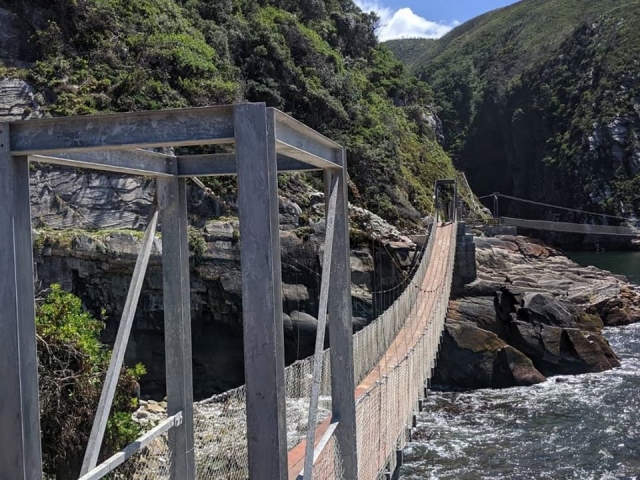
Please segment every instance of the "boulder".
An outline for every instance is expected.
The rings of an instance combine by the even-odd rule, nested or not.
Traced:
[[[503,325],[497,318],[494,302],[495,289],[490,296],[468,297],[452,300],[449,305],[448,316],[454,320],[470,322],[482,329],[490,331],[500,336],[503,330]]]
[[[629,284],[624,278],[596,268],[579,266],[556,250],[538,241],[515,235],[503,235],[495,238],[480,237],[475,239],[478,275],[475,281],[465,286],[450,303],[441,356],[435,372],[438,382],[451,387],[491,386],[504,381],[503,385],[517,385],[539,377],[531,375],[530,365],[539,374],[546,376],[597,372],[616,367],[621,363],[602,334],[603,326],[629,324],[640,320],[640,289]],[[496,339],[504,343],[497,353]],[[489,365],[495,366],[490,375]],[[478,337],[471,342],[470,335]],[[510,374],[514,379],[506,381]],[[489,332],[497,337],[488,336]]]
[[[556,297],[550,294],[525,293],[504,286],[496,296],[496,307],[499,318],[505,325],[505,340],[530,358],[538,370],[547,376],[562,374],[575,374],[604,371],[620,365],[619,361],[598,327],[598,323],[588,314],[565,299]]]
[[[521,352],[510,346],[495,334],[477,327],[469,322],[459,322],[448,318],[444,333],[441,354],[438,362],[433,381],[434,385],[454,386],[460,388],[474,389],[479,388],[500,388],[530,385],[546,381],[545,377],[536,369],[531,361]]]

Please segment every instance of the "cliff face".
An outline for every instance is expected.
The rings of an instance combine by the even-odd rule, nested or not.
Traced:
[[[640,182],[640,68],[637,60],[640,53],[640,4],[635,0],[607,0],[595,2],[584,0],[527,0],[473,19],[437,41],[403,40],[392,42],[388,45],[434,89],[446,139],[445,147],[466,174],[474,190],[480,195],[498,191],[534,200],[630,217],[639,214]],[[546,213],[538,208],[504,204],[500,211],[539,218]],[[580,220],[561,213],[565,220]]]
[[[72,172],[58,169],[38,168],[32,172],[31,190],[36,266],[36,283],[40,289],[59,282],[64,289],[78,295],[89,310],[98,316],[104,310],[106,325],[103,341],[113,343],[124,304],[137,253],[140,249],[141,231],[151,210],[156,184],[150,179]],[[243,368],[240,255],[238,241],[240,233],[237,219],[232,217],[212,219],[211,213],[221,209],[219,202],[195,186],[189,189],[189,214],[192,224],[189,231],[189,242],[191,253],[191,292],[195,396],[210,395],[243,384]],[[324,207],[324,195],[291,178],[287,197],[281,197],[280,206],[285,344],[287,364],[313,354],[321,274],[321,264],[324,236],[324,222],[319,219]],[[379,242],[363,241],[354,244],[351,255],[354,330],[361,328],[376,316],[371,292],[388,288],[398,283],[402,268],[409,267],[415,246],[407,239],[403,239],[394,228],[367,212],[356,209],[351,213],[355,221],[368,221],[376,233],[396,242],[381,248]],[[164,354],[161,241],[157,238],[135,318],[126,358],[128,364],[143,363],[149,372],[141,381],[144,394],[162,394],[164,386]],[[308,203],[306,210],[318,212],[318,221],[311,226],[300,227],[303,210],[297,202]]]
[[[290,2],[286,1],[252,2],[105,1],[61,2],[0,0],[0,121],[64,115],[206,105],[259,100],[283,110],[349,147],[349,169],[354,204],[351,213],[353,238],[351,257],[354,329],[363,327],[381,306],[373,302],[371,292],[395,286],[412,259],[415,246],[386,221],[361,207],[375,210],[388,219],[417,226],[432,207],[432,180],[456,175],[451,162],[437,142],[438,120],[427,105],[432,98],[425,85],[410,76],[374,38],[374,20],[349,1]],[[55,281],[78,296],[95,316],[105,311],[105,343],[113,342],[142,235],[156,188],[151,179],[96,174],[32,165],[31,192],[37,283],[42,290]],[[237,212],[233,181],[211,180],[212,195],[194,187],[189,189],[192,308],[195,396],[208,396],[243,383],[241,291]],[[311,187],[318,182],[309,176],[281,175],[280,205],[286,362],[312,354],[316,326],[323,240],[323,195]],[[149,372],[141,381],[143,393],[163,395],[164,361],[161,242],[158,238],[144,285],[127,353],[127,363],[142,362]],[[370,241],[372,233],[390,245]]]

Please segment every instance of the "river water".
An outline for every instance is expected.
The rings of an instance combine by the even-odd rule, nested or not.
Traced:
[[[575,479],[604,480],[615,479],[640,480],[640,323],[630,326],[606,329],[605,334],[623,364],[618,368],[604,373],[554,377],[540,385],[499,390],[480,390],[472,392],[430,392],[425,411],[418,416],[417,438],[405,449],[405,463],[400,472],[400,479],[474,480],[479,479],[536,479],[552,480]],[[623,274],[634,273],[636,282],[640,281],[640,256],[634,253],[616,254],[597,254],[598,260],[570,255],[582,264],[590,264]],[[630,266],[633,262],[637,262],[635,271]],[[618,263],[622,268],[613,268]]]

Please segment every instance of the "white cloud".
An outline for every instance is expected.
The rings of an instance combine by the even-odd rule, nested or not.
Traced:
[[[375,0],[355,0],[355,3],[365,12],[375,11],[381,19],[381,26],[378,31],[378,36],[381,41],[400,38],[438,38],[446,34],[453,28],[459,24],[456,20],[451,24],[441,23],[429,20],[414,13],[411,8],[406,7],[395,10],[385,6]]]

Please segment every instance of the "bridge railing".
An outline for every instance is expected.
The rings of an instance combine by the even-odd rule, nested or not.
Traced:
[[[434,258],[433,252],[438,232],[435,222],[430,229],[429,239],[416,269],[403,292],[389,308],[363,329],[354,335],[354,377],[357,385],[378,365],[403,328],[416,336],[423,329],[418,342],[389,368],[386,376],[360,398],[357,405],[358,445],[361,478],[372,478],[374,469],[377,473],[388,464],[393,465],[396,445],[404,444],[402,433],[414,409],[415,400],[435,364],[435,353],[444,315],[442,299],[447,299],[451,272],[447,269],[436,289],[426,290],[425,277]],[[215,479],[240,480],[249,477],[246,414],[246,389],[242,386],[194,404],[194,441],[196,478],[203,480]],[[170,459],[166,426],[173,419],[161,423],[162,431],[147,442],[136,442],[101,466],[101,476],[87,476],[85,480],[95,480],[110,471],[113,479],[170,479]],[[313,356],[296,362],[285,369],[287,443],[289,450],[303,440],[309,427],[307,420],[312,388]],[[314,478],[341,478],[342,461],[335,436],[330,431],[314,465]],[[331,415],[331,373],[330,353],[328,349],[323,352],[323,367],[318,425]],[[435,310],[427,297],[437,298]],[[446,258],[450,263],[455,255],[449,250]],[[403,342],[412,341],[406,337]]]
[[[436,222],[433,222],[430,227],[428,242],[421,256],[418,266],[401,294],[386,310],[367,326],[355,334],[353,339],[354,357],[354,369],[355,385],[359,384],[374,367],[387,350],[404,325],[408,315],[419,294],[419,287],[423,282],[430,261],[435,239]]]
[[[407,428],[416,409],[417,400],[423,392],[425,383],[431,376],[437,357],[439,343],[445,320],[453,273],[456,225],[452,224],[448,230],[438,229],[432,233],[433,243],[421,262],[425,267],[416,274],[414,288],[408,290],[374,323],[370,325],[369,331],[373,332],[386,322],[391,326],[402,325],[391,339],[379,360],[373,364],[356,390],[357,401],[356,410],[358,469],[358,478],[365,480],[384,478],[386,473],[393,472],[396,465],[398,451],[403,448],[407,440]],[[325,447],[315,449],[318,453],[314,464],[313,479],[340,479],[342,455],[329,437]],[[434,256],[432,251],[437,234],[441,235],[438,254]],[[390,336],[385,332],[378,339],[382,345]],[[364,330],[358,333],[369,339]],[[355,358],[363,358],[356,353]]]
[[[358,398],[356,410],[359,465],[359,478],[365,480],[375,480],[387,470],[392,472],[395,468],[396,452],[404,446],[407,440],[407,428],[416,409],[417,400],[423,393],[425,383],[431,376],[436,360],[450,292],[455,254],[455,223],[448,230],[438,229],[437,234],[446,237],[440,240],[448,247],[439,251],[437,256],[433,258],[429,274],[433,278],[424,278],[417,291],[418,295],[411,304],[399,309],[399,313],[406,316],[406,321],[402,330],[391,345],[384,358],[376,367],[380,371],[375,382]]]

